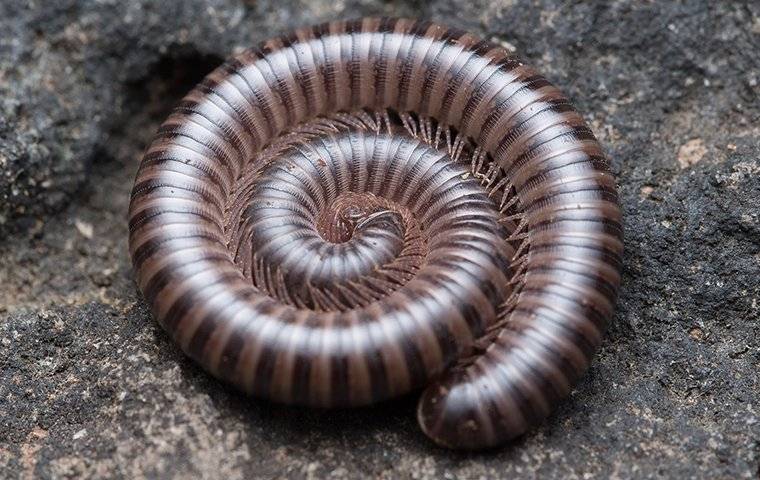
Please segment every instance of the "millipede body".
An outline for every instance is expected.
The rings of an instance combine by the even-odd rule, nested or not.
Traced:
[[[476,449],[502,444],[540,422],[570,390],[589,364],[612,313],[620,279],[622,235],[615,183],[599,145],[584,121],[558,89],[505,50],[468,33],[428,22],[368,17],[302,29],[243,52],[214,71],[179,103],[146,151],[135,181],[129,212],[130,250],[139,285],[162,326],[184,351],[214,375],[251,394],[281,402],[319,407],[342,407],[368,404],[424,387],[417,414],[422,430],[438,444],[453,448]]]

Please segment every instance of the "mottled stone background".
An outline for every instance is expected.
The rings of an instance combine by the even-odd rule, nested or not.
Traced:
[[[218,0],[212,1],[2,0],[0,10],[0,478],[138,477],[269,478],[759,478],[760,466],[760,4],[752,0],[618,1],[424,0]],[[152,320],[133,282],[127,255],[125,214],[131,183],[142,149],[173,103],[227,55],[283,30],[326,20],[367,14],[387,14],[430,18],[479,33],[516,51],[569,93],[608,151],[619,182],[625,214],[626,242],[624,282],[617,316],[595,362],[570,399],[542,427],[502,450],[480,454],[457,454],[434,448],[417,429],[412,397],[366,410],[326,413],[285,408],[246,398],[210,378],[178,352]]]

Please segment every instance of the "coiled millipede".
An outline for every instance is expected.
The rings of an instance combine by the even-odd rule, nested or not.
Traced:
[[[615,183],[596,138],[560,91],[505,50],[465,32],[426,22],[401,19],[367,18],[302,29],[239,54],[208,75],[173,111],[144,155],[133,189],[129,215],[130,251],[140,287],[160,323],[185,352],[214,375],[251,394],[280,402],[320,407],[356,406],[376,402],[426,385],[417,415],[423,431],[438,444],[453,448],[477,449],[502,444],[543,420],[587,368],[612,313],[620,279],[622,235]]]

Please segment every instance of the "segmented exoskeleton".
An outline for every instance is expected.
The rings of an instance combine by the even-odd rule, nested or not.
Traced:
[[[417,410],[421,427],[436,443],[454,448],[479,448],[502,444],[544,419],[586,369],[612,314],[620,278],[622,235],[615,183],[595,136],[559,90],[504,49],[467,33],[427,22],[400,19],[368,18],[302,29],[239,54],[214,71],[179,103],[145,154],[136,179],[130,207],[130,251],[140,287],[161,324],[181,348],[213,374],[254,395],[288,403],[325,407],[369,404],[427,385]]]

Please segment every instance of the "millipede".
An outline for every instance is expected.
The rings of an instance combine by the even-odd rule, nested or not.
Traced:
[[[249,394],[277,402],[323,408],[367,405],[421,389],[417,415],[422,431],[441,447],[475,449],[499,446],[538,425],[571,390],[588,367],[613,313],[621,272],[622,226],[615,181],[600,145],[581,116],[558,89],[504,48],[466,32],[423,20],[366,18],[304,28],[248,49],[226,61],[183,98],[158,131],[139,165],[129,207],[129,247],[137,282],[159,323],[182,350],[211,374]]]

